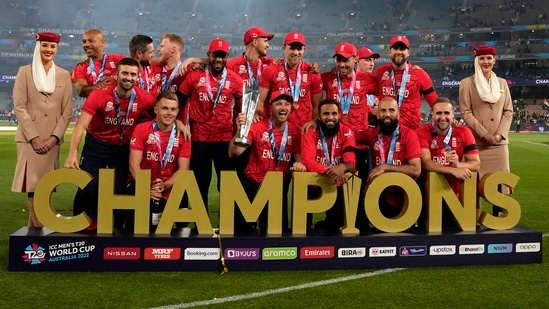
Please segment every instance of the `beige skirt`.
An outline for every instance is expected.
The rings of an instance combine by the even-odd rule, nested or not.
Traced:
[[[484,175],[491,172],[501,171],[506,172],[510,172],[508,145],[503,143],[500,145],[493,146],[481,145],[477,145],[479,152],[480,161],[479,180]],[[512,189],[506,186],[503,186],[502,190],[504,194],[512,194]]]
[[[41,155],[36,153],[30,143],[25,143],[17,142],[17,161],[11,190],[14,192],[21,192],[25,193],[30,192],[34,192],[37,184],[44,175],[51,171],[58,168],[59,164],[59,157],[60,145],[56,145],[46,154]]]

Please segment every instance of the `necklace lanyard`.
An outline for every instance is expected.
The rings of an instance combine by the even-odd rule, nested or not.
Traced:
[[[124,127],[122,124],[121,118],[120,103],[120,99],[117,91],[117,87],[114,87],[113,93],[115,101],[117,119],[119,135],[121,140],[123,140],[123,137]],[[128,106],[127,111],[124,116],[125,116],[125,120],[124,123],[127,123],[128,118],[133,106],[136,94],[135,90],[132,89],[132,91],[129,102]]]
[[[335,151],[337,143],[338,138],[338,134],[336,133],[332,139],[332,144],[330,154],[328,151],[327,140],[321,128],[320,131],[321,143],[325,158],[326,158],[326,165],[328,166],[332,166],[336,165],[335,155]]]
[[[141,89],[145,90],[148,92],[150,91],[150,87],[148,73],[148,67],[144,67],[143,70],[145,75],[145,79],[144,80],[140,73],[139,75],[138,73],[138,78],[139,84]]]
[[[250,63],[247,59],[246,55],[244,53],[244,57],[246,61],[247,67],[247,71],[249,79],[250,84],[250,88],[253,90],[257,90],[259,85],[259,81],[261,77],[262,73],[262,62],[261,58],[258,59],[257,68],[257,78],[254,78],[254,73],[251,67]]]
[[[94,62],[92,58],[89,59],[89,67],[90,73],[92,76],[94,85],[99,81],[101,80],[104,74],[104,72],[106,61],[106,54],[103,54],[102,59],[102,64],[100,68],[99,75],[98,77],[97,74],[95,71],[95,67]]]
[[[293,99],[293,102],[296,103],[298,102],[300,94],[300,90],[302,78],[301,73],[301,60],[299,64],[298,64],[296,76],[296,81],[294,85],[294,83],[291,79],[289,73],[289,69],[287,61],[288,60],[284,60],[284,63],[285,71],[289,85]]]
[[[169,161],[175,141],[176,135],[176,125],[172,123],[172,127],[166,151],[163,156],[162,154],[161,137],[160,139],[159,129],[156,120],[155,120],[152,125],[153,130],[156,144],[159,155],[159,157],[162,157],[161,166],[161,173],[163,173],[163,171],[166,167]]]
[[[356,74],[353,70],[351,82],[348,95],[346,97],[345,95],[339,72],[337,73],[338,82],[339,98],[342,109],[343,114],[346,115],[349,113],[350,107],[353,99],[355,86],[356,86]]]
[[[268,131],[270,144],[271,144],[271,149],[274,157],[276,153],[276,157],[275,158],[276,166],[278,166],[283,159],[285,149],[287,142],[289,130],[288,129],[288,125],[286,122],[279,150],[277,154],[276,149],[276,144],[275,142],[273,129],[272,120],[270,120],[269,123],[269,127]]]
[[[380,152],[380,157],[382,164],[386,164],[390,165],[393,164],[393,160],[395,148],[396,143],[399,137],[400,126],[397,126],[397,127],[393,133],[389,151],[389,152],[386,157],[383,142],[383,136],[380,132],[378,136],[378,137]]]
[[[227,74],[227,69],[225,68],[223,69],[221,79],[219,83],[215,98],[214,99],[213,95],[210,82],[210,77],[209,66],[206,66],[205,71],[206,78],[205,79],[205,84],[207,92],[208,98],[213,104],[213,108],[214,110],[219,100],[221,91],[223,89],[225,82]]]
[[[391,78],[393,86],[393,90],[395,91],[395,95],[397,100],[398,106],[400,108],[402,104],[405,94],[406,88],[406,84],[409,78],[409,65],[407,64],[402,76],[401,82],[400,86],[398,90],[398,96],[397,94],[397,90],[396,81],[393,68],[391,68]]]
[[[178,61],[178,62],[172,71],[168,80],[166,80],[167,75],[167,71],[166,67],[163,67],[162,76],[162,80],[161,87],[162,91],[169,91],[171,84],[177,74],[179,68],[181,64],[181,61]]]
[[[449,144],[451,139],[452,133],[452,127],[451,124],[447,132],[443,141],[443,143],[445,147],[445,151],[451,151],[451,145]],[[435,136],[438,135],[434,121],[432,124],[432,129],[433,133]]]
[[[370,94],[367,94],[366,96],[368,103],[371,107],[374,107],[375,105],[375,96]]]

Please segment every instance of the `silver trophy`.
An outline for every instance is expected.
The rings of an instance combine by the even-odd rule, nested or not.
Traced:
[[[242,103],[242,112],[246,114],[246,120],[245,124],[241,125],[240,132],[240,137],[235,139],[235,145],[242,147],[249,147],[250,145],[247,137],[249,132],[250,127],[253,121],[254,116],[259,97],[259,90],[254,90],[248,87],[244,86],[243,98]]]

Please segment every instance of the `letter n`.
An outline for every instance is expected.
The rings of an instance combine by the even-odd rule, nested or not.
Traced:
[[[282,192],[283,172],[268,172],[260,186],[252,202],[248,198],[235,171],[221,171],[221,177],[220,200],[220,233],[227,235],[234,235],[234,229],[235,205],[239,208],[247,222],[256,222],[266,204],[268,204],[268,212],[267,235],[282,235]]]

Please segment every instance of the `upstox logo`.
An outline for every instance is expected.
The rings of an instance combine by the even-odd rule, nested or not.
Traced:
[[[297,257],[297,247],[277,247],[275,248],[264,248],[262,251],[262,259],[265,260],[289,260],[296,259]]]
[[[519,253],[528,252],[538,252],[541,250],[541,246],[539,242],[536,242],[532,243],[517,243],[515,247],[515,252]]]
[[[454,255],[456,252],[456,246],[454,245],[439,245],[437,246],[430,246],[430,255]]]
[[[513,251],[513,245],[510,243],[506,244],[489,244],[488,247],[488,251],[487,249],[488,254],[510,253]]]

